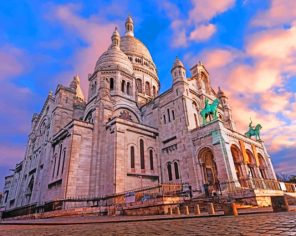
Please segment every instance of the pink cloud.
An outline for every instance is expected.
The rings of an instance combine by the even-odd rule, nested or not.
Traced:
[[[291,56],[295,56],[296,46],[295,44],[296,40],[296,21],[290,28],[286,29],[273,29],[267,30],[257,33],[253,36],[249,38],[246,48],[248,54],[252,56],[267,59],[272,59],[279,61]]]
[[[100,55],[107,49],[111,42],[111,36],[116,24],[107,22],[103,20],[103,19],[96,15],[84,18],[79,15],[80,5],[69,4],[65,5],[52,5],[51,10],[50,20],[57,21],[61,23],[65,28],[68,32],[73,33],[73,37],[77,37],[83,40],[87,43],[87,46],[82,48],[78,48],[74,55],[71,63],[75,69],[64,73],[60,76],[63,78],[67,78],[68,82],[72,79],[73,75],[78,74],[81,78],[81,82],[83,90],[85,94],[87,93],[88,83],[87,77],[89,73],[93,72],[96,62]]]
[[[24,72],[24,64],[21,59],[22,58],[24,57],[24,52],[21,50],[11,45],[4,45],[0,47],[0,61],[4,63],[0,63],[0,72],[1,70],[0,76],[0,80],[6,80],[14,76],[16,76]]]
[[[217,30],[215,25],[209,22],[211,19],[229,9],[234,6],[235,0],[223,0],[217,1],[211,0],[207,1],[199,0],[191,0],[193,7],[186,18],[181,18],[180,13],[177,7],[173,4],[167,1],[161,4],[162,11],[172,20],[171,27],[173,31],[172,42],[172,47],[186,47],[190,41],[205,41],[212,37]]]
[[[190,33],[189,39],[192,41],[204,41],[210,38],[216,31],[216,26],[212,24],[204,24],[195,28],[195,30]]]
[[[260,26],[264,26],[268,27],[280,25],[287,22],[294,20],[296,16],[296,10],[295,12],[296,7],[296,3],[295,1],[285,0],[272,0],[270,6],[266,11],[260,12],[257,15],[254,19],[252,23],[253,25]]]
[[[205,22],[207,22],[214,17],[219,14],[229,9],[234,5],[235,1],[236,0],[219,0],[221,1],[210,0],[206,1],[202,0],[192,0],[193,8],[190,12],[189,15],[189,20],[195,22],[193,23],[199,24]]]
[[[230,103],[232,107],[233,115],[238,131],[243,133],[247,131],[249,122],[251,117],[254,123],[261,123],[263,127],[262,132],[262,137],[268,147],[268,151],[275,152],[287,148],[295,147],[296,139],[295,135],[296,131],[295,119],[296,107],[296,96],[289,92],[285,86],[288,80],[293,79],[296,75],[296,25],[294,21],[288,28],[266,29],[258,30],[245,38],[245,48],[241,50],[230,48],[217,48],[203,51],[197,57],[189,53],[184,57],[188,64],[192,64],[199,60],[203,60],[204,64],[209,69],[213,88],[221,85],[230,99]],[[284,116],[285,119],[279,118]]]

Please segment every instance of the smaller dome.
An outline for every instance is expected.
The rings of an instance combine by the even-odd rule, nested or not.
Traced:
[[[107,51],[102,54],[98,60],[95,67],[95,70],[108,69],[115,69],[118,67],[119,67],[125,70],[131,74],[133,73],[133,67],[131,63],[126,54],[125,54],[121,51],[119,47],[110,47]]]
[[[181,67],[185,69],[185,68],[181,60],[178,59],[178,57],[176,57],[175,61],[171,70],[171,71],[178,67]]]
[[[97,62],[95,68],[95,72],[96,70],[107,69],[116,69],[119,67],[125,70],[132,75],[133,71],[133,67],[128,57],[125,53],[121,51],[120,46],[120,35],[117,30],[117,28],[115,28],[115,30],[112,35],[111,40],[112,38],[112,43],[108,50],[101,55]]]

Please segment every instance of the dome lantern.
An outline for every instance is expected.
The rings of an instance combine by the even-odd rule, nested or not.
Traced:
[[[120,45],[120,33],[119,35],[118,31],[116,26],[115,29],[113,33],[111,38],[112,42],[112,47],[119,47]]]
[[[128,16],[125,23],[125,28],[126,30],[125,35],[128,36],[134,36],[134,26],[133,21],[131,17],[132,16]]]

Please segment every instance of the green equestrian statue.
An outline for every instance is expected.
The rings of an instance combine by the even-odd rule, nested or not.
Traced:
[[[218,118],[217,114],[217,110],[219,103],[220,103],[218,99],[215,99],[212,104],[209,104],[209,101],[206,97],[205,102],[205,106],[204,108],[200,113],[203,119],[203,125],[207,124],[206,123],[206,118],[210,115],[212,114],[213,115],[213,119],[216,120]]]
[[[260,137],[260,131],[262,127],[261,124],[257,124],[254,128],[254,126],[252,126],[252,121],[250,121],[249,126],[249,128],[248,132],[245,133],[245,136],[249,138],[252,138],[250,137],[255,136],[256,138],[256,140],[261,140]]]

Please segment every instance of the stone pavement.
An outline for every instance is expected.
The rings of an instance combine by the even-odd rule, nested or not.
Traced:
[[[85,220],[80,216],[80,224],[74,223],[70,225],[60,225],[56,224],[50,225],[0,225],[0,236],[14,236],[23,235],[28,236],[47,235],[45,236],[64,235],[94,236],[97,235],[148,235],[200,235],[204,236],[209,235],[258,235],[262,236],[267,235],[296,235],[296,212],[287,212],[283,213],[267,213],[240,215],[236,217],[216,216],[218,217],[202,217],[171,219],[164,219],[154,220],[148,219],[140,221],[130,221],[132,222],[123,221],[115,223],[104,223],[92,222]],[[134,220],[140,220],[144,217],[133,217]]]

